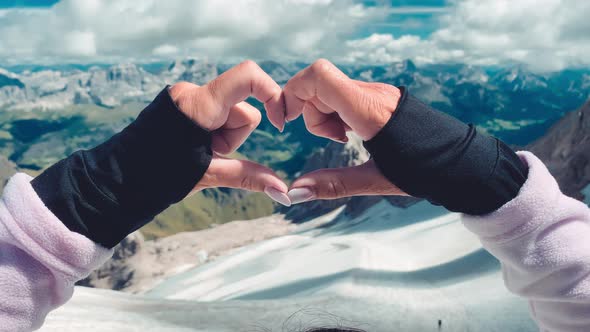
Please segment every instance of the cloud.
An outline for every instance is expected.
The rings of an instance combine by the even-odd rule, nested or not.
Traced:
[[[179,55],[207,56],[213,58],[244,58],[305,60],[320,56],[327,50],[336,49],[362,25],[368,22],[381,20],[387,15],[378,8],[369,8],[351,0],[219,0],[214,1],[172,0],[163,1],[155,0],[63,0],[51,8],[42,10],[5,10],[0,17],[0,57],[18,59],[80,59],[102,57],[124,57],[144,58],[152,56]]]
[[[424,6],[408,6],[409,1],[400,2],[403,6],[388,6],[386,1],[378,1],[367,7],[357,0],[143,0],[63,0],[48,9],[12,9],[0,11],[0,57],[6,61],[92,61],[110,59],[142,59],[178,56],[196,56],[233,61],[245,58],[308,61],[321,57],[343,62],[385,63],[410,58],[420,63],[455,62],[484,65],[524,64],[538,71],[548,71],[590,64],[590,21],[586,17],[590,9],[590,0],[451,0],[447,7],[438,7],[439,1],[423,1]],[[399,17],[408,14],[436,16],[438,24],[429,36],[378,34],[359,38],[358,33],[369,27],[390,27],[401,32],[406,21]],[[415,25],[421,22],[408,22]]]
[[[373,35],[364,39],[349,41],[347,45],[351,48],[348,53],[348,61],[361,61],[368,58],[371,62],[389,62],[395,59],[410,58],[422,63],[447,62],[457,62],[481,65],[495,65],[518,64],[526,65],[537,71],[552,71],[570,67],[586,66],[590,64],[590,23],[586,13],[590,12],[590,1],[582,0],[570,0],[566,1],[554,0],[457,0],[440,19],[440,28],[424,39],[411,36]]]
[[[432,6],[398,6],[389,8],[389,13],[394,14],[427,14],[440,13],[444,13],[448,11],[448,7]]]

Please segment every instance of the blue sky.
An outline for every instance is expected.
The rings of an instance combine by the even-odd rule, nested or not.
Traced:
[[[583,0],[294,0],[0,0],[0,63],[66,63],[145,61],[183,57],[193,57],[232,62],[245,59],[287,61],[310,61],[322,57],[341,62],[385,64],[410,58],[419,65],[429,63],[462,63],[488,66],[519,64],[541,71],[549,71],[572,67],[590,66],[590,22],[587,18],[590,1]]]
[[[359,33],[359,35],[369,35],[375,33],[389,33],[397,36],[408,34],[420,36],[422,38],[426,38],[439,27],[438,18],[446,10],[447,6],[444,0],[394,0],[386,3],[391,5],[392,12],[385,22],[364,27]],[[363,1],[368,6],[377,6],[384,3],[382,1]]]
[[[60,0],[0,0],[0,8],[4,8],[33,7],[47,7],[51,6],[59,1]]]

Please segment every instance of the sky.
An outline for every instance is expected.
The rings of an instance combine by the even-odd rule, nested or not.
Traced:
[[[308,62],[321,57],[342,63],[386,64],[410,58],[418,64],[437,63],[460,63],[489,66],[522,65],[537,71],[553,71],[573,67],[582,67],[590,65],[590,21],[585,18],[590,10],[590,1],[584,0],[214,0],[142,0],[0,0],[0,63],[40,63],[147,61],[191,56],[219,61],[235,62],[243,59]]]

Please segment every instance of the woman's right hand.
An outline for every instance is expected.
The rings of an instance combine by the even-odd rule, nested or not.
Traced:
[[[400,90],[392,85],[380,83],[370,83],[353,80],[348,77],[329,61],[321,59],[298,73],[287,83],[283,90],[286,104],[286,121],[292,121],[302,114],[308,131],[313,134],[343,143],[348,140],[346,132],[351,130],[366,141],[374,137],[387,123],[396,109],[401,95]],[[405,195],[402,191],[385,178],[372,160],[359,166],[337,169],[323,169],[303,175],[292,184],[289,196],[293,204],[315,199],[335,199],[349,196],[364,195]]]
[[[245,61],[225,72],[215,79],[203,86],[185,82],[175,84],[169,91],[171,97],[183,114],[201,127],[212,133],[212,148],[214,155],[206,172],[193,191],[217,187],[227,187],[259,192],[264,192],[274,200],[284,205],[290,205],[287,193],[287,185],[269,168],[254,162],[223,157],[238,149],[261,122],[261,112],[244,100],[251,96],[264,103],[270,122],[282,131],[284,123],[284,104],[280,86],[253,61]]]

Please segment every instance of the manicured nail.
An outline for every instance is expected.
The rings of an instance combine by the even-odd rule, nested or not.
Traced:
[[[312,200],[316,198],[316,195],[310,189],[306,188],[296,188],[291,190],[287,193],[287,194],[292,204],[296,204],[306,202]]]
[[[273,200],[285,206],[291,206],[291,202],[288,196],[284,193],[272,187],[266,187],[264,190],[265,194],[271,198]]]

